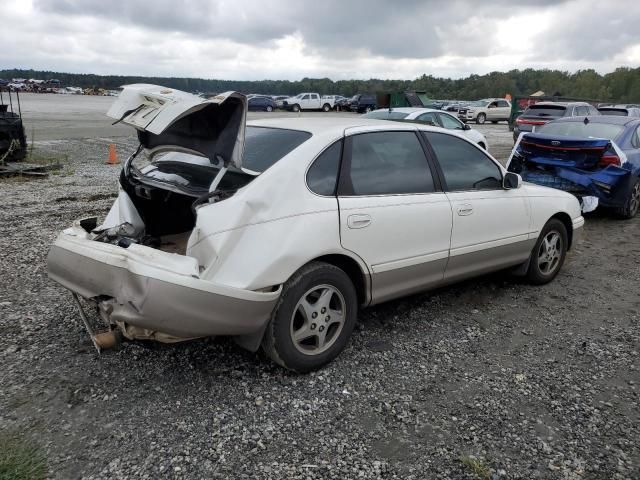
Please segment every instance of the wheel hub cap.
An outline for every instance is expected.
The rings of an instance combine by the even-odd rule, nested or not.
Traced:
[[[339,337],[345,323],[346,305],[343,295],[334,287],[330,285],[320,285],[312,288],[305,293],[298,302],[291,318],[290,333],[293,344],[298,351],[307,355],[316,355],[322,353],[331,347]]]

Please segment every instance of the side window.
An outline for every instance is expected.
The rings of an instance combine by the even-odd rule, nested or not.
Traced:
[[[583,106],[578,106],[576,109],[576,115],[579,116],[583,116],[589,115],[589,111],[587,107]]]
[[[499,108],[500,107],[507,107],[509,106],[507,102],[505,100],[501,100],[497,102]]]
[[[589,115],[599,115],[600,113],[594,106],[590,105],[589,104],[588,110],[589,108]]]
[[[434,184],[429,165],[417,135],[413,132],[376,132],[357,135],[351,137],[352,146],[351,150],[350,169],[347,173],[351,188],[354,195],[369,195],[426,193],[435,192]]]
[[[311,97],[312,99],[317,100],[319,97],[320,96],[316,94],[312,94]]]
[[[439,126],[440,126],[435,114],[436,113],[430,112],[422,114],[416,119],[428,125]]]
[[[307,100],[311,97],[308,95],[309,94],[305,95],[302,97],[302,100]]]
[[[319,155],[307,172],[307,184],[311,191],[317,194],[327,196],[331,196],[335,195],[339,164],[342,151],[342,141],[340,140],[332,145]]]
[[[441,122],[444,128],[449,129],[456,129],[460,130],[464,128],[461,122],[453,117],[449,115],[440,113],[439,116]]]
[[[448,191],[493,190],[502,188],[502,172],[496,164],[479,149],[462,139],[452,135],[430,132],[423,132],[436,155],[444,175]]]
[[[636,148],[640,148],[640,127],[637,127],[634,134],[632,138],[632,145]]]

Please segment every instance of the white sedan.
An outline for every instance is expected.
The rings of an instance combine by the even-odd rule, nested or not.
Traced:
[[[233,92],[205,100],[182,92],[149,85],[127,85],[108,115],[136,128],[141,145],[123,167],[118,198],[101,224],[95,217],[82,219],[60,234],[48,253],[48,275],[72,292],[89,333],[92,320],[82,305],[93,303],[107,331],[96,344],[104,345],[104,335],[171,342],[189,338],[220,335],[233,336],[242,347],[254,351],[261,347],[278,364],[301,373],[316,369],[334,359],[344,348],[357,320],[357,309],[494,271],[512,267],[535,285],[550,282],[557,275],[584,222],[576,197],[558,190],[522,183],[518,175],[508,172],[484,150],[455,132],[416,124],[346,118],[283,118],[246,123],[246,98]]]
[[[488,150],[488,143],[486,138],[483,134],[464,123],[454,116],[446,112],[439,110],[426,108],[404,107],[394,108],[379,109],[363,115],[364,118],[398,121],[419,123],[425,125],[434,126],[457,131],[473,142],[481,146],[483,149]]]

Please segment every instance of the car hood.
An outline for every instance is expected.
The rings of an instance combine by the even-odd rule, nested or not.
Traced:
[[[109,117],[136,128],[141,145],[146,149],[169,148],[177,147],[197,152],[208,158],[214,164],[230,164],[241,170],[244,145],[247,105],[246,97],[236,92],[226,92],[207,99],[178,90],[150,84],[134,84],[124,86],[122,91],[107,113]]]

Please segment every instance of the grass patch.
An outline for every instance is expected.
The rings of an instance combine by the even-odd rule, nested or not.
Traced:
[[[46,462],[46,458],[39,448],[26,440],[24,437],[14,432],[0,432],[0,480],[40,480],[45,478],[47,473]]]
[[[464,456],[460,457],[461,463],[467,467],[479,480],[491,480],[491,468],[482,460],[472,456]]]

